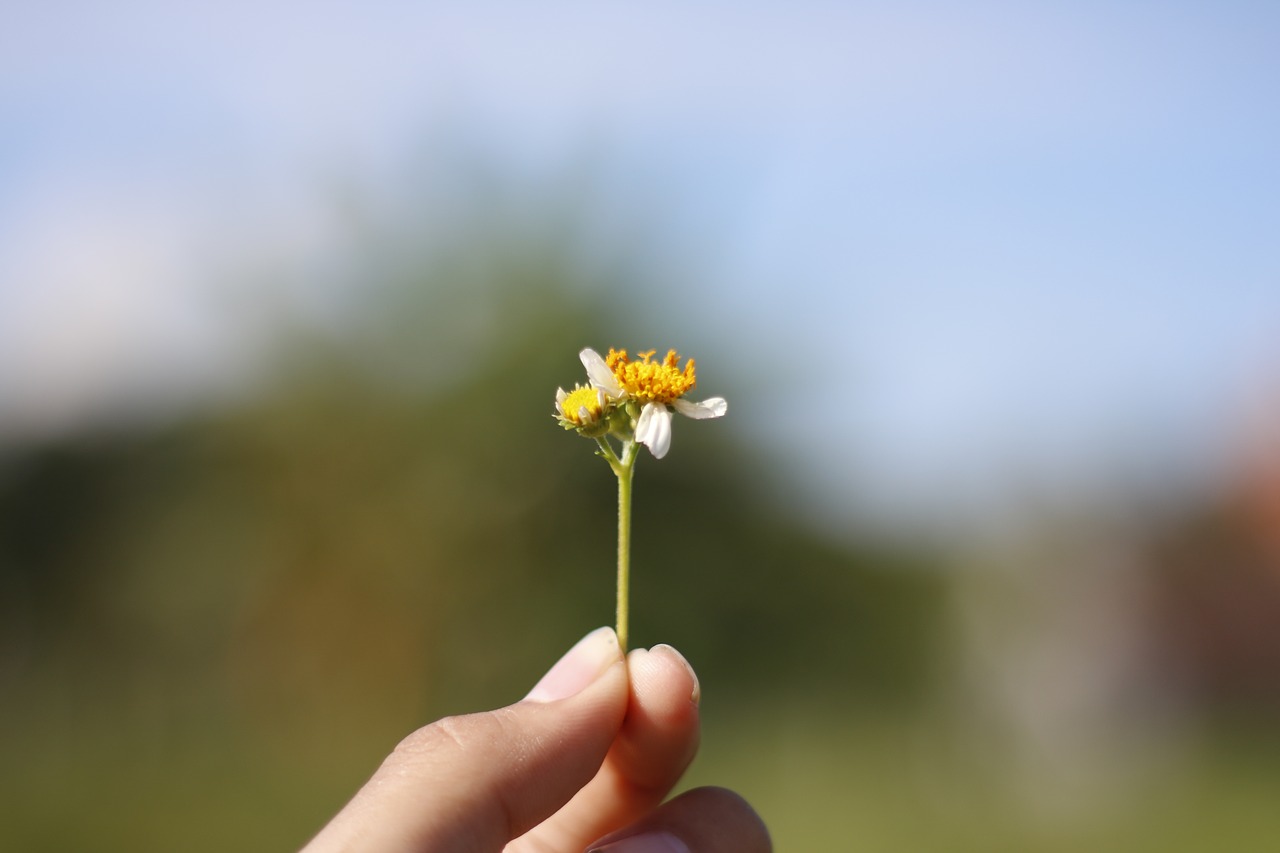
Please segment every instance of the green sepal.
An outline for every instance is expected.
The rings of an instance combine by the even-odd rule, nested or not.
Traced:
[[[597,439],[609,434],[611,427],[609,418],[602,418],[588,424],[577,424],[564,418],[556,418],[565,431],[575,431],[584,437],[591,439]]]

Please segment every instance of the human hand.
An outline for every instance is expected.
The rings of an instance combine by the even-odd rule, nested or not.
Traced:
[[[601,628],[584,637],[539,682],[523,701],[495,711],[442,719],[411,734],[390,755],[371,779],[303,851],[307,853],[338,851],[453,853],[543,853],[586,850],[613,853],[769,853],[772,848],[765,826],[744,799],[725,789],[700,787],[662,804],[692,759],[699,743],[699,681],[683,657],[668,645],[632,651],[624,661],[613,629]]]

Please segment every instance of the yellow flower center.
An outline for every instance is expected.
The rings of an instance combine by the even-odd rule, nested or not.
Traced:
[[[564,419],[579,425],[592,422],[599,418],[602,413],[602,409],[599,399],[599,394],[595,388],[578,386],[566,396],[561,406]],[[584,421],[580,413],[585,407],[589,417]]]
[[[676,350],[669,350],[663,362],[653,362],[652,357],[657,350],[637,354],[642,361],[629,361],[626,350],[615,350],[611,348],[605,360],[622,389],[630,397],[642,403],[655,402],[667,404],[681,397],[696,386],[695,363],[693,359],[688,359],[682,371],[678,366],[679,358]]]

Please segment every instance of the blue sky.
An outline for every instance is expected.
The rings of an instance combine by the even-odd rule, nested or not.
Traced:
[[[238,318],[218,309],[227,258],[258,257],[303,272],[326,264],[337,226],[323,196],[334,174],[390,190],[440,129],[455,128],[513,168],[551,174],[601,151],[620,204],[654,213],[697,259],[700,278],[659,296],[686,306],[682,330],[724,358],[773,360],[786,385],[769,385],[734,410],[745,433],[767,444],[838,504],[855,476],[884,512],[921,512],[1026,485],[1105,482],[1122,458],[1178,476],[1218,463],[1252,387],[1280,373],[1280,50],[1280,7],[1264,3],[406,3],[224,3],[188,9],[160,2],[54,2],[15,7],[0,32],[0,420],[8,432],[60,428],[116,401],[219,385],[244,355]],[[823,436],[793,413],[819,410]]]

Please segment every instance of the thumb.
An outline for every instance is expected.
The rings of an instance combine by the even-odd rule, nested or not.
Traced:
[[[418,730],[402,741],[358,794],[306,848],[306,853],[345,849],[493,853],[556,811],[595,775],[621,727],[626,711],[629,691],[624,660],[614,630],[602,627],[584,637],[545,675],[522,702],[494,711],[443,719]]]

